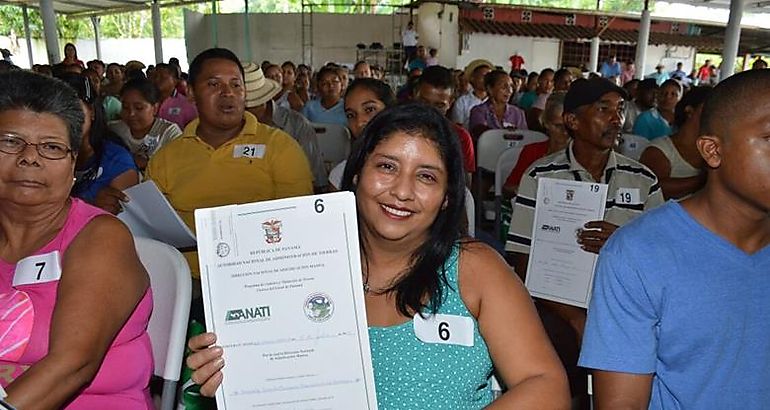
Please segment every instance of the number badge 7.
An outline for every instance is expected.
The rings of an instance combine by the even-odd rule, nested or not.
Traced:
[[[46,254],[30,256],[19,261],[16,265],[13,281],[13,286],[29,285],[54,281],[59,280],[61,276],[61,270],[60,255],[58,251],[54,251]]]

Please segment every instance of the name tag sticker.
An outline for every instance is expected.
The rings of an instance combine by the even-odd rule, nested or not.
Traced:
[[[265,144],[239,144],[234,146],[233,158],[255,158],[259,159],[263,158],[265,154],[266,148]]]
[[[443,344],[460,345],[470,347],[474,345],[473,331],[474,327],[473,319],[469,317],[463,316],[440,314],[432,315],[426,315],[424,319],[418,314],[416,314],[413,321],[415,334],[418,339],[426,343]]]
[[[616,192],[615,202],[618,204],[637,204],[641,203],[640,194],[638,188],[618,188]]]
[[[16,266],[12,285],[15,287],[23,285],[29,285],[56,281],[61,278],[61,270],[60,255],[58,250],[50,253],[28,257],[19,261]]]

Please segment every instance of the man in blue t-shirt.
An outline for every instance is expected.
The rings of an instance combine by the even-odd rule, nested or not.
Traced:
[[[614,83],[616,83],[618,78],[621,74],[621,67],[615,56],[610,56],[606,61],[601,64],[600,71],[602,77],[608,79]]]
[[[708,181],[703,190],[680,204],[672,201],[614,232],[600,254],[579,365],[594,369],[594,390],[597,408],[702,409],[766,409],[770,401],[770,297],[770,150],[767,127],[770,119],[770,70],[753,70],[734,75],[718,85],[702,109],[701,134],[696,146],[708,167]]]

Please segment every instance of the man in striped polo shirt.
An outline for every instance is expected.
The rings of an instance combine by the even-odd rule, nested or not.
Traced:
[[[563,118],[565,126],[572,139],[567,148],[536,161],[523,175],[514,203],[512,218],[505,251],[513,253],[514,269],[523,278],[527,271],[537,192],[537,179],[541,177],[603,183],[608,185],[608,196],[603,220],[588,222],[575,239],[585,251],[597,254],[614,230],[648,210],[665,202],[657,178],[650,170],[640,163],[613,151],[621,131],[626,94],[625,90],[600,77],[588,80],[581,79],[573,82],[565,97]],[[554,302],[539,300],[539,307],[546,307],[550,312],[540,310],[547,328],[558,329],[560,320],[550,314],[554,313],[568,324],[575,334],[575,339],[567,341],[564,335],[556,336],[549,330],[557,349],[565,362],[574,394],[576,389],[584,390],[575,384],[577,379],[583,379],[576,368],[577,348],[582,337],[586,319],[585,309]]]

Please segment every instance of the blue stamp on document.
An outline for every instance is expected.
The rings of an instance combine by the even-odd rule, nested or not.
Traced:
[[[326,293],[315,293],[310,295],[305,299],[304,306],[304,313],[308,319],[314,322],[324,322],[331,318],[334,312],[334,304],[331,298]]]

